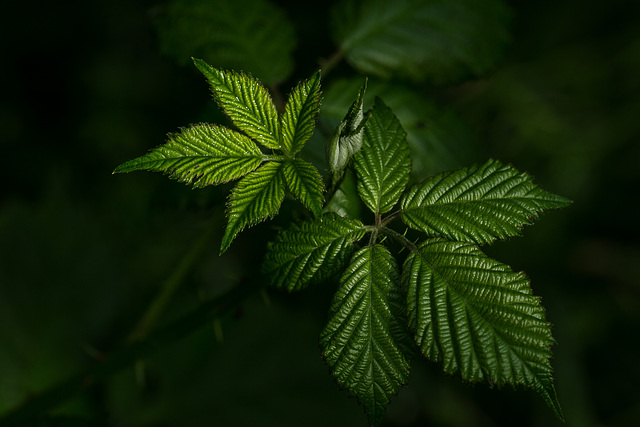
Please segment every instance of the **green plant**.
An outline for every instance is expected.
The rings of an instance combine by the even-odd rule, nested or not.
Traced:
[[[418,353],[442,364],[445,371],[471,382],[521,386],[537,391],[559,418],[564,418],[554,388],[550,361],[553,338],[540,301],[532,292],[527,277],[486,256],[478,246],[519,235],[521,228],[545,210],[567,206],[570,201],[535,186],[529,176],[493,159],[481,165],[441,173],[417,183],[412,183],[410,147],[401,123],[380,97],[369,111],[364,106],[366,83],[360,90],[333,137],[327,142],[328,192],[316,167],[298,156],[313,133],[321,105],[320,72],[294,87],[280,114],[267,89],[249,75],[217,69],[196,58],[195,64],[209,82],[215,100],[238,130],[207,124],[193,125],[169,136],[167,143],[116,168],[115,173],[139,170],[162,171],[172,178],[199,188],[240,179],[229,195],[227,210],[228,221],[220,252],[225,252],[239,232],[277,214],[287,193],[302,203],[312,215],[293,224],[270,241],[262,269],[274,287],[293,292],[339,276],[339,283],[319,345],[335,381],[361,401],[373,426],[379,423],[391,398],[408,379],[411,359]],[[366,215],[358,215],[360,202],[370,211],[372,223],[365,225]]]

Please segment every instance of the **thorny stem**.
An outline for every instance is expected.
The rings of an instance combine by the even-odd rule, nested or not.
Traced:
[[[369,241],[369,245],[372,246],[375,242],[379,234],[382,234],[390,237],[396,240],[402,244],[406,248],[412,252],[416,251],[418,249],[417,246],[402,234],[396,231],[385,226],[379,225],[373,225],[369,226],[365,226],[364,228],[366,232],[370,232],[372,233]]]
[[[261,282],[256,279],[239,284],[226,293],[210,300],[202,304],[195,310],[167,326],[151,334],[147,338],[130,343],[116,351],[100,362],[96,362],[82,372],[61,383],[30,398],[0,419],[0,426],[24,426],[26,421],[55,408],[79,392],[123,369],[132,365],[137,361],[157,352],[161,349],[188,336],[202,326],[209,324],[212,320],[234,308],[249,296],[259,290]]]
[[[400,208],[399,210],[392,213],[383,220],[382,220],[380,224],[381,226],[385,226],[390,222],[397,218],[402,214],[402,210]]]
[[[323,78],[325,78],[328,73],[340,63],[344,56],[344,51],[338,50],[332,54],[328,59],[319,60],[322,71]]]
[[[186,277],[203,254],[204,251],[209,247],[209,243],[219,223],[219,215],[214,215],[207,225],[205,230],[196,242],[184,256],[168,278],[163,283],[160,290],[146,310],[144,314],[129,336],[129,341],[135,341],[146,337],[148,333],[153,327],[176,291],[184,281]]]

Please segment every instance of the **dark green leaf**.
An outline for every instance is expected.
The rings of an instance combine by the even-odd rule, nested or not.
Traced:
[[[402,218],[408,226],[426,233],[431,236],[439,236],[454,240],[488,243],[495,240],[519,235],[522,227],[545,210],[567,206],[571,202],[562,197],[545,191],[532,183],[531,177],[497,161],[491,160],[481,166],[476,166],[451,172],[445,172],[409,189],[402,201]]]
[[[226,251],[237,234],[246,226],[250,227],[268,218],[272,218],[277,213],[285,195],[285,185],[282,164],[277,162],[269,162],[244,177],[231,192],[227,209],[228,223],[222,240],[221,253]]]
[[[417,81],[428,80],[438,83],[448,83],[484,73],[499,59],[509,38],[508,30],[509,10],[501,0],[453,0],[346,0],[338,3],[333,12],[334,39],[338,42],[348,61],[357,68],[365,73],[386,78],[393,76],[405,77]]]
[[[167,143],[150,151],[148,154],[124,163],[116,168],[114,173],[128,172],[138,170],[158,171],[165,172],[172,179],[191,184],[196,188],[226,182],[239,178],[256,169],[264,159],[260,150],[253,141],[244,135],[223,127],[204,124],[199,124],[182,130],[178,133],[169,135],[169,139]]]
[[[563,418],[554,387],[550,361],[553,339],[540,302],[532,293],[528,279],[524,274],[513,272],[508,266],[487,257],[473,244],[434,239],[426,242],[406,259],[403,271],[403,281],[408,290],[408,303],[409,323],[421,352],[429,359],[443,363],[445,372],[451,374],[458,373],[466,380],[474,382],[483,381],[500,386],[506,384],[526,386],[538,392],[559,417]]]
[[[412,344],[406,329],[406,321],[403,296],[399,289],[400,279],[397,265],[393,257],[383,245],[364,247],[356,253],[341,278],[340,285],[331,305],[328,322],[321,334],[320,342],[324,357],[337,383],[359,399],[365,408],[372,426],[379,423],[391,398],[408,379]]]
[[[358,177],[358,191],[365,204],[375,213],[385,213],[392,209],[399,199],[408,182],[411,168],[411,162],[409,156],[409,150],[406,139],[406,135],[399,122],[388,107],[378,98],[371,115],[367,121],[364,132],[363,147],[354,157],[356,170]]]
[[[292,54],[296,43],[296,39],[293,26],[284,12],[272,2],[261,0],[215,0],[172,0],[161,12],[156,22],[160,47],[163,52],[181,63],[186,63],[191,56],[202,58],[218,68],[243,70],[271,85],[287,80],[293,68]]]
[[[321,80],[320,72],[318,71],[308,80],[302,82],[293,89],[287,102],[281,123],[283,140],[283,148],[290,153],[294,154],[301,150],[314,131],[315,125],[321,102],[320,80]]]
[[[317,283],[330,278],[338,273],[344,266],[355,249],[354,242],[362,238],[364,234],[363,224],[359,221],[346,219],[332,213],[328,213],[321,218],[292,225],[290,229],[280,232],[274,241],[270,242],[263,265],[263,272],[270,276],[271,285],[291,291],[302,289],[313,283]]]
[[[324,185],[321,176],[315,167],[311,164],[301,159],[295,159],[284,164],[284,175],[287,186],[295,198],[299,200],[318,217],[322,215],[322,208],[324,201],[323,190],[324,192]]]
[[[255,79],[244,74],[233,71],[222,71],[214,68],[199,59],[194,59],[195,65],[204,75],[210,84],[213,96],[220,106],[239,129],[264,146],[273,149],[281,149],[280,142],[280,131],[278,114],[268,91]]]

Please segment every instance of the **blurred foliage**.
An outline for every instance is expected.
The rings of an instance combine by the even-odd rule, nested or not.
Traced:
[[[160,328],[243,281],[260,281],[254,267],[265,248],[254,244],[272,237],[275,229],[300,213],[286,200],[281,219],[248,231],[223,258],[217,255],[227,187],[193,191],[158,174],[110,176],[115,165],[165,141],[166,133],[199,121],[226,123],[209,98],[205,84],[195,70],[178,64],[200,53],[185,51],[163,37],[177,2],[102,0],[95,2],[11,2],[0,16],[3,94],[0,107],[0,414],[119,349],[190,246],[209,226],[218,230],[160,317]],[[485,17],[492,22],[474,39],[492,48],[504,42],[504,17],[511,16],[511,41],[501,59],[469,66],[459,74],[432,74],[417,44],[407,43],[407,50],[395,50],[403,65],[372,70],[359,64],[355,48],[336,56],[347,27],[336,22],[335,12],[356,4],[351,2],[210,2],[219,12],[236,10],[260,31],[243,31],[246,55],[224,59],[224,45],[215,41],[186,49],[210,49],[210,62],[246,69],[284,92],[325,63],[333,66],[324,81],[323,118],[313,138],[318,158],[345,99],[353,98],[364,78],[357,71],[382,77],[370,80],[369,91],[379,91],[407,128],[420,175],[494,157],[531,173],[542,187],[575,200],[571,208],[547,215],[521,238],[487,248],[489,255],[529,274],[535,294],[541,295],[558,344],[554,347],[557,390],[569,426],[626,426],[640,424],[640,349],[636,341],[640,327],[640,236],[638,195],[640,151],[640,4],[618,0],[607,2],[516,2]],[[77,394],[32,425],[194,426],[203,425],[365,425],[361,408],[337,390],[318,354],[317,341],[334,290],[329,286],[290,296],[270,291],[250,297],[235,310],[172,345],[155,344],[157,350],[141,364],[123,370]],[[391,403],[385,423],[390,426],[433,426],[560,425],[534,394],[469,385],[443,375],[435,364],[416,362],[410,382]],[[279,32],[293,34],[277,49],[257,43],[277,25]],[[434,40],[415,22],[398,33],[399,41],[416,29],[415,43]],[[236,31],[217,23],[217,14],[209,20],[220,31]],[[186,28],[179,43],[195,42]],[[463,76],[486,74],[463,82]],[[211,32],[211,40],[226,40]]]

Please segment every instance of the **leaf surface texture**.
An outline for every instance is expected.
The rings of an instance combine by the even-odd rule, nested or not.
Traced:
[[[402,201],[402,219],[410,227],[424,232],[432,236],[438,236],[453,240],[489,243],[496,240],[519,235],[521,228],[545,210],[567,206],[571,201],[546,191],[534,184],[529,176],[518,171],[512,167],[491,159],[483,165],[443,173],[429,179],[409,189]]]
[[[345,265],[355,250],[354,242],[360,239],[364,234],[363,226],[360,221],[343,218],[333,213],[329,213],[320,218],[293,225],[287,230],[281,231],[273,242],[269,244],[263,265],[263,272],[269,275],[272,285],[291,291],[300,290],[311,284],[320,282],[330,278],[338,273]]]
[[[549,324],[538,298],[532,294],[529,281],[524,274],[514,272],[506,265],[487,257],[474,244],[433,239],[425,242],[406,259],[403,270],[403,282],[408,291],[408,319],[415,341],[424,355],[432,360],[441,362],[446,373],[461,375],[463,379],[474,382],[484,381],[501,386],[507,384],[526,386],[538,392],[561,419],[562,414],[553,384],[552,369],[550,365],[552,338]]]
[[[324,357],[337,383],[359,399],[365,408],[371,424],[379,423],[392,396],[398,392],[399,387],[407,381],[410,367],[411,343],[406,330],[406,319],[398,269],[395,259],[383,245],[364,247],[355,253],[341,278],[340,285],[331,305],[328,322],[321,335],[320,342]]]

